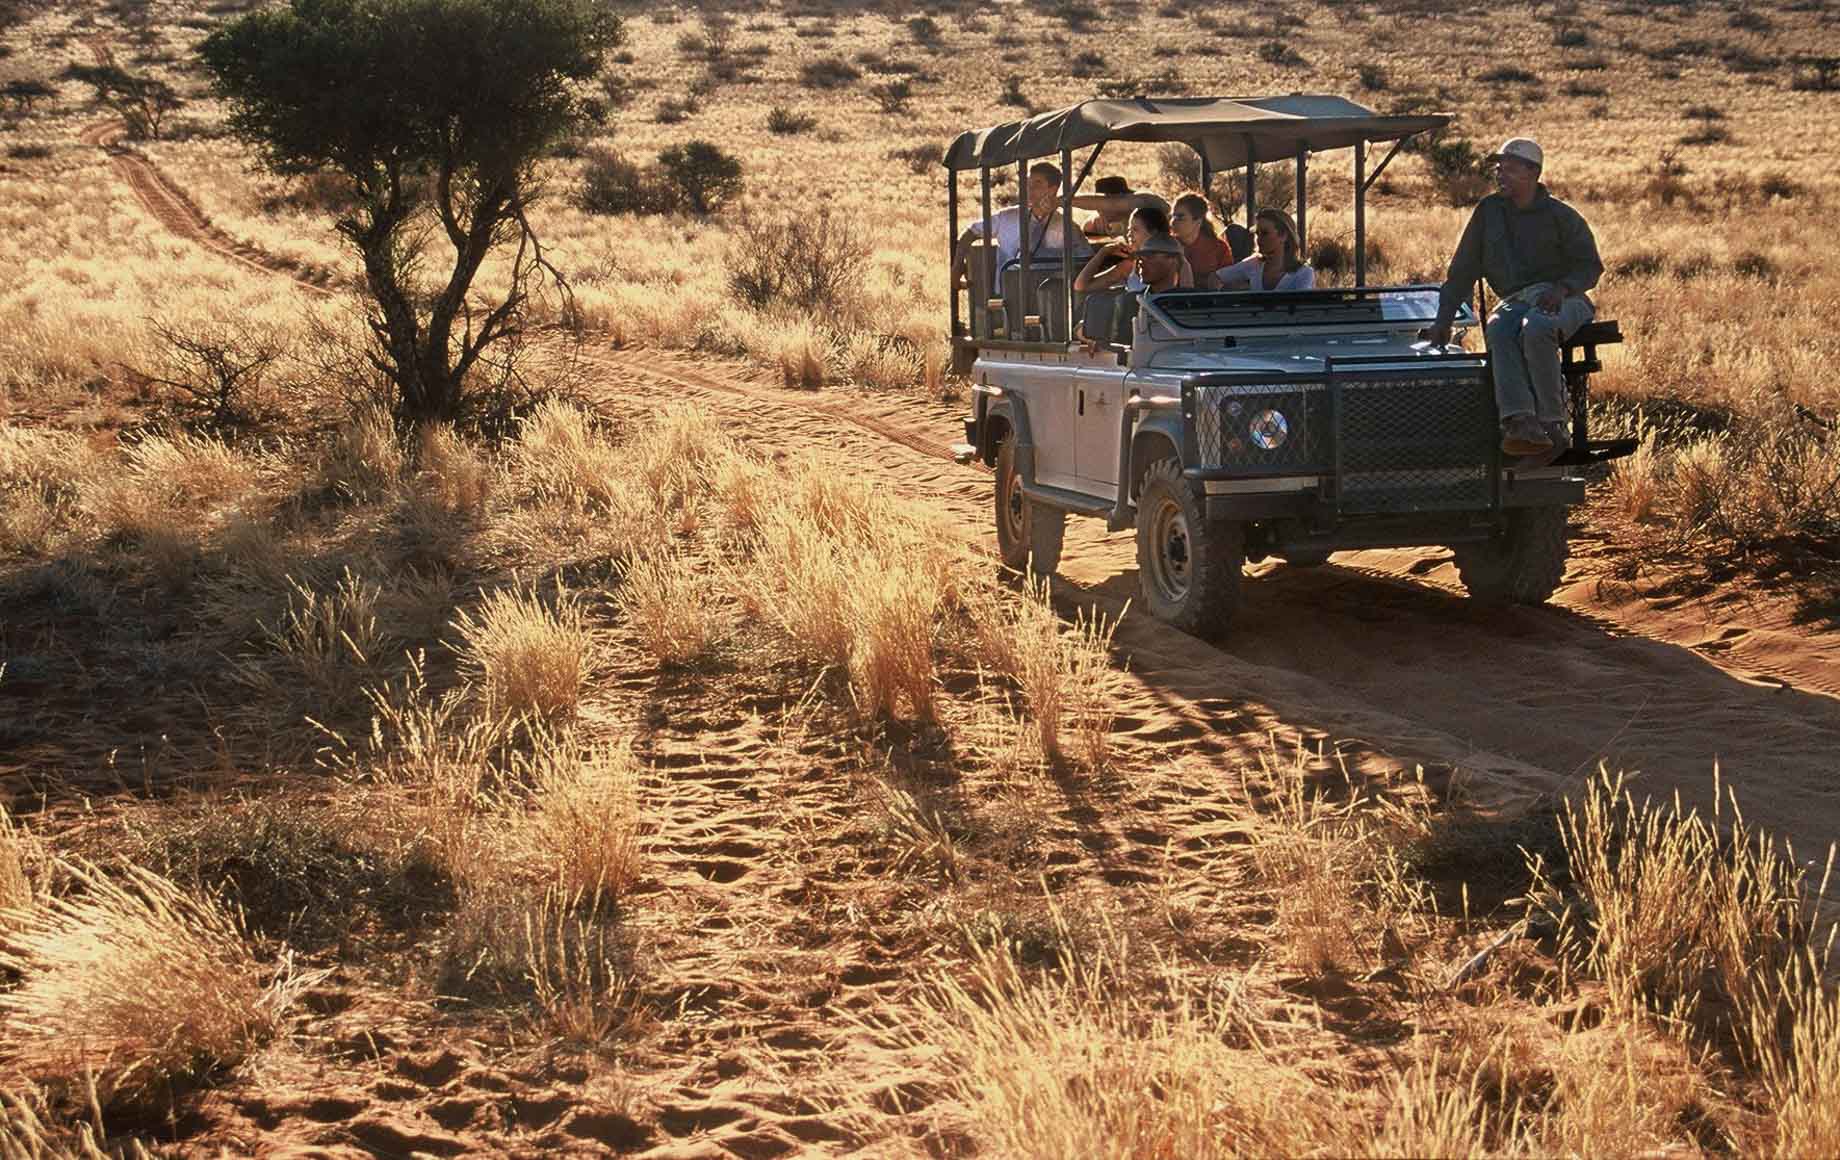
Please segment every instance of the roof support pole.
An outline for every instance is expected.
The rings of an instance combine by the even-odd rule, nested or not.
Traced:
[[[1366,281],[1365,164],[1366,160],[1366,139],[1359,139],[1354,144],[1354,264],[1355,286],[1364,286]]]
[[[1305,260],[1307,253],[1307,188],[1306,184],[1308,148],[1305,143],[1298,142],[1295,164],[1296,197],[1296,222],[1299,246],[1304,252],[1298,255],[1299,260]]]
[[[972,275],[980,284],[974,286],[972,302],[972,318],[983,320],[982,332],[975,336],[986,339],[991,338],[989,313],[987,303],[991,292],[989,262],[988,256],[994,245],[994,226],[991,207],[991,169],[983,165],[980,169],[982,218],[984,225],[984,247],[980,250],[983,260],[978,263],[979,268]]]
[[[1246,154],[1245,192],[1246,226],[1249,230],[1254,229],[1257,206],[1257,195],[1256,186],[1258,165],[1255,159],[1254,139],[1250,133],[1245,136]]]
[[[1208,200],[1212,174],[1212,168],[1210,160],[1205,151],[1197,149],[1197,153],[1200,158],[1200,191],[1204,201]]]
[[[959,227],[958,185],[956,170],[948,168],[948,247],[947,268],[954,284],[950,287],[950,338],[956,340],[961,334],[960,297],[956,282],[958,276],[955,267],[958,249]]]
[[[1072,203],[1074,179],[1072,173],[1072,153],[1070,147],[1062,149],[1061,166],[1063,175],[1061,212],[1063,216],[1063,235],[1061,239],[1061,300],[1053,304],[1057,312],[1062,312],[1062,326],[1058,329],[1065,341],[1071,342],[1073,334],[1073,252]],[[1096,160],[1097,152],[1096,148],[1092,160]]]
[[[1094,167],[1106,143],[1102,141],[1095,145],[1082,165],[1077,178],[1071,176],[1071,168],[1064,170],[1069,176],[1071,194],[1077,194]],[[1070,149],[1063,149],[1063,159],[1070,158]]]
[[[1020,269],[1018,302],[1005,304],[1011,321],[1008,333],[1012,339],[1028,340],[1027,317],[1034,313],[1029,275],[1032,253],[1039,240],[1031,241],[1030,235],[1034,228],[1032,205],[1029,201],[1027,184],[1028,160],[1018,159],[1017,166],[1020,236]],[[1044,236],[1046,227],[1041,227]]]

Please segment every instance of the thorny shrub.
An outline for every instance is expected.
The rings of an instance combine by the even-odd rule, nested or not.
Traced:
[[[739,299],[756,310],[782,305],[805,311],[821,311],[834,315],[845,315],[862,297],[872,251],[868,240],[860,235],[848,215],[834,213],[827,206],[812,214],[795,214],[767,220],[743,219],[732,243],[729,286]]]

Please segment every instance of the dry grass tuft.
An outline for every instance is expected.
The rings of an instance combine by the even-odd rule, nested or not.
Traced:
[[[31,881],[26,872],[23,841],[18,829],[4,806],[0,806],[0,925],[6,925],[5,912],[24,911],[32,905],[34,897]]]
[[[627,747],[599,743],[585,749],[567,737],[543,739],[529,769],[534,794],[524,833],[532,858],[559,891],[575,897],[610,898],[624,891],[636,878],[639,862],[638,841],[641,818],[639,799],[640,765]]]
[[[848,662],[851,689],[860,713],[893,717],[905,710],[915,718],[929,718],[933,715],[936,678],[935,644],[943,592],[935,577],[908,563],[911,558],[904,553],[859,560],[847,586],[852,634]]]
[[[332,590],[319,592],[290,577],[286,609],[276,625],[264,627],[270,647],[292,664],[294,678],[303,678],[321,695],[343,696],[354,687],[353,677],[380,659],[389,639],[379,626],[377,610],[384,594],[380,586],[347,570]],[[264,671],[248,664],[241,670],[259,684],[267,678]]]
[[[1111,663],[1110,644],[1118,622],[1082,611],[1069,630],[1054,611],[1046,583],[1032,583],[1020,600],[1001,588],[987,588],[973,599],[972,620],[979,660],[1015,682],[1037,730],[1040,751],[1050,759],[1068,755],[1095,769],[1108,761],[1118,673]]]
[[[1300,1073],[1246,1045],[1257,1039],[1243,981],[1200,992],[1183,988],[1162,998],[1123,979],[1116,950],[1100,949],[1087,958],[1063,961],[1061,971],[1032,978],[1007,943],[977,950],[969,981],[938,977],[921,999],[921,1018],[893,1032],[898,1045],[945,1057],[949,1094],[963,1106],[981,1149],[993,1155],[1025,1157],[1215,1157],[1251,1154],[1294,1155],[1324,1151],[1325,1141],[1340,1139],[1333,1096]]]
[[[233,917],[215,903],[190,896],[160,876],[131,867],[117,880],[83,865],[64,866],[79,891],[33,910],[9,933],[0,966],[19,975],[18,986],[0,993],[0,1062],[17,1074],[56,1091],[74,1093],[93,1081],[100,1104],[140,1103],[239,1062],[277,1030],[279,1019],[304,980],[285,965],[266,982]]]
[[[593,896],[552,888],[523,915],[523,972],[550,1030],[565,1040],[595,1048],[635,1028],[644,1018],[644,1008],[630,975],[619,970],[619,954],[610,931],[593,916]]]
[[[1667,805],[1633,797],[1624,774],[1601,770],[1580,804],[1567,803],[1561,830],[1578,905],[1571,905],[1546,886],[1542,902],[1582,964],[1604,982],[1614,1006],[1623,1012],[1652,1011],[1680,1029],[1723,1038],[1742,1030],[1741,1012],[1754,1000],[1758,980],[1775,978],[1796,959],[1803,929],[1802,870],[1765,838],[1745,832],[1740,816],[1735,837],[1727,837],[1720,821],[1683,808],[1677,798]]]
[[[610,507],[623,479],[622,460],[612,444],[598,435],[587,412],[564,401],[548,400],[522,422],[512,457],[512,468],[527,488],[541,496],[566,499],[598,508]]]
[[[1479,1076],[1474,1074],[1466,1086],[1452,1086],[1440,1071],[1435,1055],[1430,1061],[1417,1063],[1400,1075],[1386,1104],[1378,1132],[1361,1146],[1356,1154],[1370,1158],[1411,1157],[1436,1157],[1466,1160],[1518,1149],[1490,1149],[1487,1138],[1487,1102],[1479,1087]]]
[[[489,714],[496,717],[551,719],[572,717],[577,709],[593,649],[593,634],[580,600],[557,583],[553,597],[546,603],[535,589],[498,589],[481,600],[475,610],[461,609],[452,623],[462,640],[462,668],[477,682]]]
[[[319,488],[344,500],[361,502],[382,498],[397,486],[402,477],[406,459],[389,410],[381,404],[370,404],[360,408],[336,428],[317,465],[316,474]]]
[[[431,425],[422,431],[417,450],[419,492],[424,500],[446,518],[475,519],[484,513],[495,483],[494,467],[450,428]]]
[[[411,836],[425,850],[426,859],[462,888],[499,877],[506,859],[491,797],[501,779],[495,760],[504,742],[504,724],[496,719],[471,716],[465,689],[436,698],[428,690],[420,658],[412,658],[409,672],[401,679],[364,691],[373,709],[371,732],[365,744],[342,762],[351,781],[383,789],[374,801],[381,822],[392,832]]]
[[[1359,894],[1362,884],[1375,880],[1376,859],[1375,833],[1359,796],[1335,803],[1308,785],[1311,756],[1300,744],[1288,761],[1276,745],[1260,752],[1258,767],[1242,769],[1242,785],[1255,820],[1250,826],[1250,862],[1259,881],[1274,892],[1280,941],[1297,966],[1311,973],[1344,972],[1373,965],[1362,952],[1362,935],[1373,932],[1374,920]]]
[[[642,645],[664,665],[686,665],[703,656],[728,628],[727,606],[720,600],[714,579],[692,557],[675,554],[643,554],[627,564],[616,598],[616,606],[638,634]]]

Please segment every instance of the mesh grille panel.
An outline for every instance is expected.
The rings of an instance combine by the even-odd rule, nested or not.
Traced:
[[[1492,393],[1480,376],[1342,381],[1340,506],[1345,512],[1376,513],[1483,508],[1491,503],[1490,465],[1498,435]]]
[[[1317,383],[1314,390],[1287,389],[1275,383],[1268,389],[1260,387],[1201,387],[1196,389],[1195,423],[1200,466],[1240,468],[1252,473],[1327,469],[1329,457],[1328,393]],[[1282,443],[1270,449],[1259,447],[1251,438],[1252,421],[1270,410],[1282,414],[1286,433]]]

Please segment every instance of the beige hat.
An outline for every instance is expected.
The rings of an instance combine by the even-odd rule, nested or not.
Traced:
[[[1508,156],[1530,164],[1537,168],[1543,168],[1543,152],[1538,143],[1529,138],[1517,137],[1506,140],[1498,150],[1488,156],[1486,160],[1493,162]]]

